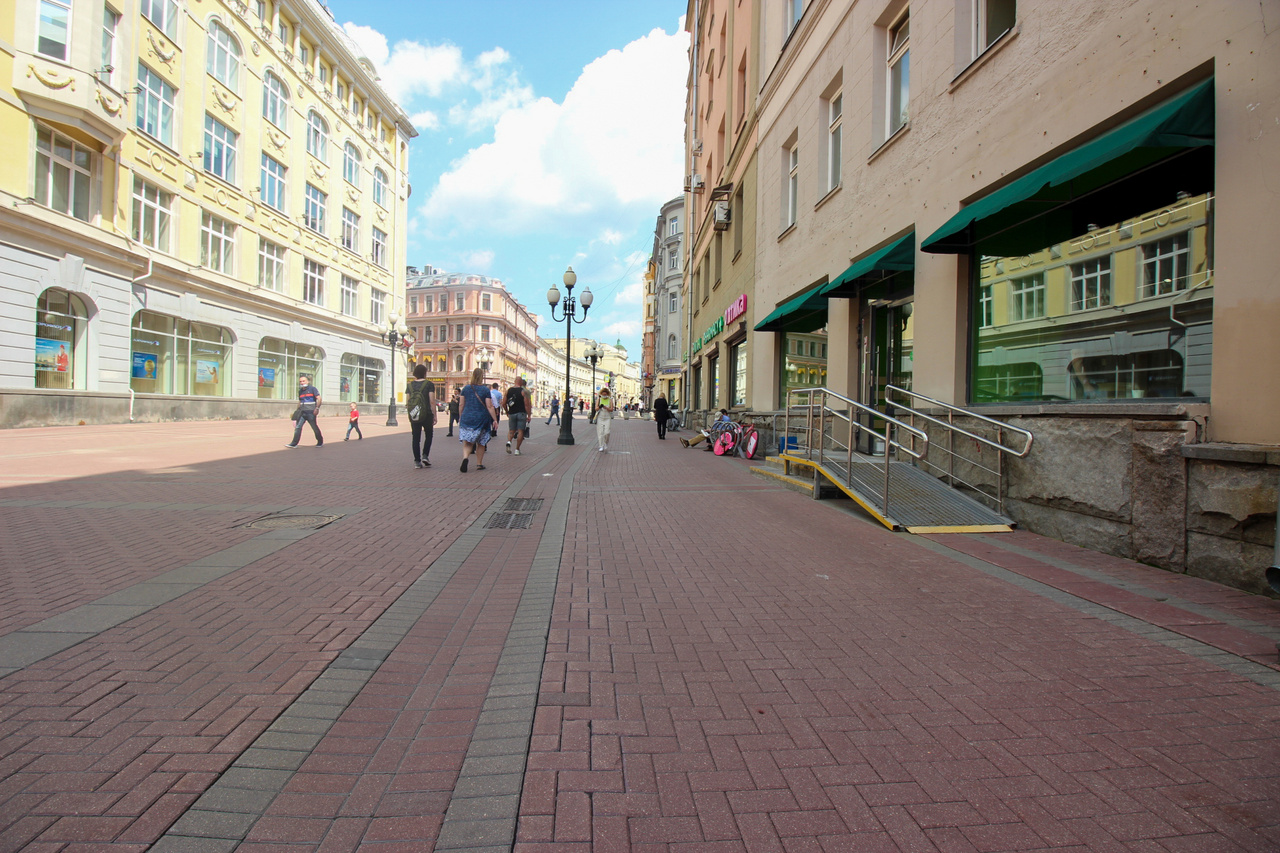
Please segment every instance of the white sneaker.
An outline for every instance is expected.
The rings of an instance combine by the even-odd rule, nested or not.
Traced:
[[[512,449],[511,442],[507,440],[506,445],[506,451],[507,455],[512,453]]]
[[[598,452],[603,452],[605,451],[605,447],[603,446],[599,446],[598,448]]]
[[[519,456],[517,455],[522,455],[521,451],[519,449],[515,449],[512,451],[513,455]]]

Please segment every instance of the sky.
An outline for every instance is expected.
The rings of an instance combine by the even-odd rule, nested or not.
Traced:
[[[595,298],[584,324],[574,326],[574,335],[624,345],[632,362],[641,359],[643,277],[661,204],[681,194],[683,183],[683,126],[688,39],[681,26],[687,4],[678,0],[389,0],[327,0],[337,22],[376,65],[383,84],[410,117],[420,136],[411,141],[407,265],[497,277],[541,321],[539,335],[563,338],[564,324],[552,322],[545,294],[553,283],[562,289],[564,269],[571,264],[578,276],[575,296],[589,286]]]

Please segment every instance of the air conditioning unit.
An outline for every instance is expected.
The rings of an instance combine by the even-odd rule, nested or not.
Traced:
[[[728,230],[731,220],[730,206],[728,202],[721,201],[715,204],[713,212],[713,227],[715,231],[723,231]]]
[[[692,186],[695,191],[703,189],[705,185],[703,178],[700,174],[694,173],[692,180]]]

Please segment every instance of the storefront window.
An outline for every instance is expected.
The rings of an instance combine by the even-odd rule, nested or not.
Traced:
[[[1020,257],[981,256],[977,292],[990,291],[989,326],[972,330],[975,352],[971,399],[973,403],[1022,401],[1208,398],[1210,389],[1213,315],[1212,194],[1179,198],[1175,203],[1113,224],[1090,226],[1084,234]]]
[[[802,333],[787,332],[783,341],[784,354],[782,383],[784,400],[789,392],[796,388],[819,387],[825,384],[826,366],[826,350],[827,333],[825,327],[812,332]]]
[[[730,367],[732,375],[732,395],[731,406],[736,407],[746,406],[747,397],[747,378],[746,339],[731,345],[730,353]]]
[[[87,311],[79,298],[60,288],[48,288],[37,300],[35,339],[35,388],[68,389],[84,388],[86,348],[83,343],[86,330]]]
[[[348,353],[343,355],[341,360],[340,397],[343,402],[377,402],[382,399],[381,385],[386,365],[382,360],[369,358]]]
[[[134,316],[131,339],[131,388],[140,393],[210,396],[229,396],[231,391],[230,367],[233,337],[230,331],[219,326],[193,322],[149,311],[140,311]]]
[[[260,342],[258,356],[258,398],[263,399],[293,399],[296,395],[298,376],[305,375],[309,377],[312,385],[321,390],[323,397],[322,374],[324,351],[316,347],[298,344],[265,336]]]

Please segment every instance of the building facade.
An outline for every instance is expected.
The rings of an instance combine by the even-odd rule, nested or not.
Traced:
[[[684,307],[684,273],[686,258],[683,241],[685,224],[685,197],[681,195],[664,204],[657,218],[652,249],[653,273],[653,294],[650,302],[653,321],[653,363],[645,370],[653,375],[644,383],[652,388],[646,399],[647,403],[661,393],[672,408],[678,408],[681,400],[683,366],[685,359],[685,329],[687,324]]]
[[[1280,167],[1280,135],[1269,129],[1280,106],[1280,52],[1258,5],[1169,2],[883,0],[880,4],[762,0],[756,265],[749,379],[751,408],[776,411],[797,384],[822,384],[868,405],[883,406],[889,384],[1014,422],[1037,436],[1031,456],[1011,463],[1006,508],[1030,530],[1138,560],[1258,590],[1271,555],[1280,435],[1280,340],[1270,332],[1280,320],[1267,194],[1256,178]]]
[[[467,384],[475,367],[482,367],[488,382],[498,382],[504,390],[522,376],[530,389],[539,388],[537,320],[505,287],[500,280],[481,275],[439,272],[408,275],[406,293],[406,322],[413,336],[412,361],[428,366],[428,376],[436,385],[441,399],[446,399]]]
[[[6,49],[0,128],[13,154],[0,165],[0,254],[9,272],[0,283],[0,425],[270,415],[290,404],[300,375],[308,374],[328,400],[386,400],[387,356],[379,338],[391,314],[402,306],[409,139],[416,135],[406,115],[379,85],[372,65],[315,0],[248,3],[214,2],[188,8],[170,0],[75,4],[53,0],[20,0],[0,14]]]
[[[742,4],[731,0],[690,0],[685,21],[692,41],[689,94],[686,118],[686,152],[690,170],[685,199],[685,332],[686,348],[684,408],[712,411],[723,408],[742,412],[754,406],[749,378],[752,358],[749,337],[755,310],[757,175],[757,99],[759,90],[761,3]]]

